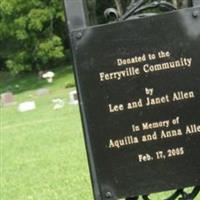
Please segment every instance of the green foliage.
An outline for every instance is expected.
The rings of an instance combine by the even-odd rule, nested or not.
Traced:
[[[5,92],[10,91],[15,94],[24,93],[24,92],[36,90],[38,88],[44,88],[42,87],[48,88],[53,90],[65,88],[75,87],[75,82],[73,74],[72,66],[62,66],[54,69],[55,74],[54,83],[52,84],[47,83],[47,81],[43,79],[39,78],[37,73],[29,72],[31,73],[20,73],[14,76],[12,75],[8,72],[1,72],[0,75],[0,94]]]
[[[0,0],[0,69],[3,61],[8,69],[15,74],[22,71],[33,70],[48,69],[58,64],[65,59],[69,60],[69,55],[68,51],[69,47],[67,35],[65,31],[64,9],[62,1],[58,0]],[[113,7],[118,8],[119,13],[124,13],[131,0],[112,0],[108,1],[94,0],[87,0],[87,4],[89,9],[89,16],[91,24],[103,23],[107,23],[107,22],[103,14],[106,8]],[[169,0],[167,1],[172,2],[179,8],[186,6],[192,0]],[[148,2],[152,2],[154,0],[145,0]]]
[[[6,60],[6,65],[9,70],[14,73],[18,73],[18,72],[36,69],[50,68],[53,63],[60,60],[64,58],[64,34],[61,32],[64,32],[64,14],[62,4],[62,2],[58,0],[47,1],[41,0],[1,0],[0,3],[0,57]],[[60,29],[57,29],[57,24],[59,24]]]

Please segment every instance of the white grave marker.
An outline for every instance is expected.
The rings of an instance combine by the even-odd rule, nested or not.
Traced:
[[[72,104],[77,105],[78,103],[78,95],[76,90],[69,92],[69,100],[70,98],[69,104]]]
[[[34,101],[27,101],[29,102],[24,102],[20,104],[19,103],[18,110],[21,112],[25,112],[29,111],[34,110],[36,109],[36,105]]]
[[[62,99],[53,99],[52,101],[54,104],[54,108],[53,109],[55,110],[60,109],[64,107],[65,103]]]

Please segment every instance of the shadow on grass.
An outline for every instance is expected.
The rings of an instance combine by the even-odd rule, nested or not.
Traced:
[[[65,87],[72,87],[75,85],[74,80],[72,66],[67,66],[69,67],[61,67],[55,68],[52,70],[55,74],[55,76],[54,83],[50,84],[45,80],[41,78],[40,79],[38,75],[36,72],[24,73],[19,74],[15,76],[13,76],[7,72],[0,72],[0,94],[9,91],[15,94],[19,94],[19,93],[31,90],[35,90],[37,89],[47,87],[45,88],[54,87],[58,87],[60,86],[64,88]]]

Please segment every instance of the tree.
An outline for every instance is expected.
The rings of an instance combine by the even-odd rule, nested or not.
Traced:
[[[0,63],[4,62],[9,70],[15,73],[28,70],[37,70],[49,68],[54,64],[56,64],[60,61],[65,58],[66,53],[63,52],[68,48],[69,48],[64,19],[64,9],[61,0],[0,0]],[[120,15],[121,15],[125,12],[128,5],[137,1],[138,0],[113,0],[109,1],[93,0],[86,0],[88,5],[91,24],[106,23],[106,21],[103,15],[106,8],[113,7],[117,8]],[[191,0],[167,0],[172,2],[179,8],[186,7]],[[146,2],[151,2],[154,0],[146,0]]]
[[[96,8],[97,4],[96,6],[96,0],[88,0],[87,3],[88,8],[89,12],[89,16],[90,24],[92,25],[97,24],[97,17]]]
[[[61,27],[64,27],[64,16],[62,4],[59,0],[28,0],[30,1],[22,0],[1,0],[0,5],[0,56],[5,60],[6,65],[9,70],[15,73],[22,71],[46,68],[51,66],[54,62],[64,58],[64,49],[62,37],[62,33],[60,31]],[[62,31],[64,32],[64,28]]]

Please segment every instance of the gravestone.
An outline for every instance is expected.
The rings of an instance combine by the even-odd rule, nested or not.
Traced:
[[[21,112],[26,112],[31,111],[36,109],[36,106],[35,101],[25,101],[27,102],[20,103],[18,107],[18,111]]]
[[[116,199],[131,197],[187,187],[200,185],[200,161],[199,157],[200,143],[200,61],[199,57],[200,47],[200,6],[156,16],[110,24],[105,26],[83,27],[70,33],[71,38],[77,84],[86,144],[95,199],[97,200]]]
[[[41,88],[37,90],[36,93],[37,96],[42,96],[49,95],[49,93],[50,93],[48,88]]]
[[[45,73],[42,75],[42,78],[46,79],[48,83],[53,83],[53,78],[55,77],[55,73],[51,71],[49,71]]]
[[[9,106],[14,104],[15,103],[14,100],[14,96],[12,92],[7,92],[2,94],[1,95],[1,101],[0,102],[2,106]]]
[[[54,105],[53,109],[56,110],[61,109],[65,106],[65,102],[63,100],[58,98],[59,99],[53,99],[52,101]]]
[[[77,105],[78,103],[78,98],[77,91],[75,90],[70,92],[69,93],[69,104],[72,104]]]

